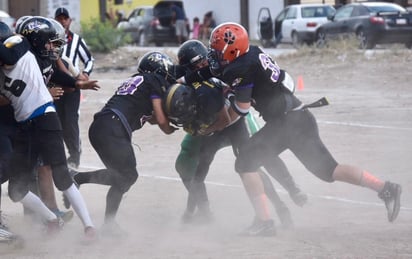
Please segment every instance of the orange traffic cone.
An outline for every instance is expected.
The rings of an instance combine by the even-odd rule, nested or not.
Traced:
[[[300,74],[297,79],[297,90],[301,91],[304,90],[304,85],[303,78]]]

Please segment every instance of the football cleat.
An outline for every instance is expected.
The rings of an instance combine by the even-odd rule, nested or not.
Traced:
[[[389,222],[393,222],[397,217],[399,213],[400,209],[400,197],[402,190],[400,185],[395,183],[392,183],[388,181],[386,181],[383,189],[378,193],[378,197],[384,201],[386,209],[387,209],[387,215]]]
[[[250,226],[246,229],[240,233],[240,235],[249,236],[275,236],[276,234],[276,230],[273,219],[266,220],[262,220],[255,218],[251,226]]]

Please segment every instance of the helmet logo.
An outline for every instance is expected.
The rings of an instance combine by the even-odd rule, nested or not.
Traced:
[[[27,33],[34,32],[32,31],[37,32],[42,29],[47,29],[48,27],[48,25],[44,23],[40,22],[36,20],[33,20],[35,21],[29,23],[25,29],[24,31]]]
[[[236,39],[235,35],[231,32],[233,31],[227,30],[224,34],[224,42],[229,45],[234,44],[234,43]]]

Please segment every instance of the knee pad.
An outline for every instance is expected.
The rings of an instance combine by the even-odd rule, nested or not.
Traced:
[[[10,198],[13,202],[17,202],[21,201],[28,192],[29,190],[28,185],[22,182],[9,182],[8,191],[9,196]]]
[[[137,181],[138,177],[138,173],[136,169],[132,170],[128,169],[130,170],[122,171],[121,173],[117,172],[113,174],[114,179],[114,183],[113,185],[123,192],[127,192],[133,184]]]
[[[238,156],[235,161],[235,170],[237,173],[252,172],[257,171],[257,170],[260,166],[248,160],[243,159],[239,156]]]
[[[63,191],[68,189],[73,183],[73,179],[70,175],[68,167],[63,162],[62,164],[52,165],[51,166],[54,184],[59,191]]]

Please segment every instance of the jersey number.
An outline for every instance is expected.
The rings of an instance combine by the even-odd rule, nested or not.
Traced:
[[[270,77],[273,82],[278,82],[280,74],[280,68],[275,61],[266,54],[262,53],[260,54],[259,55],[259,59],[263,68],[266,70],[269,70],[271,73],[271,77]]]
[[[133,77],[126,81],[122,83],[122,84],[117,90],[116,94],[119,95],[133,95],[133,94],[143,82],[144,81],[143,76],[135,76],[137,77]]]
[[[6,76],[5,79],[5,89],[12,93],[14,96],[19,97],[20,97],[26,86],[26,84],[24,81],[17,79],[13,81],[12,80],[12,79]]]

